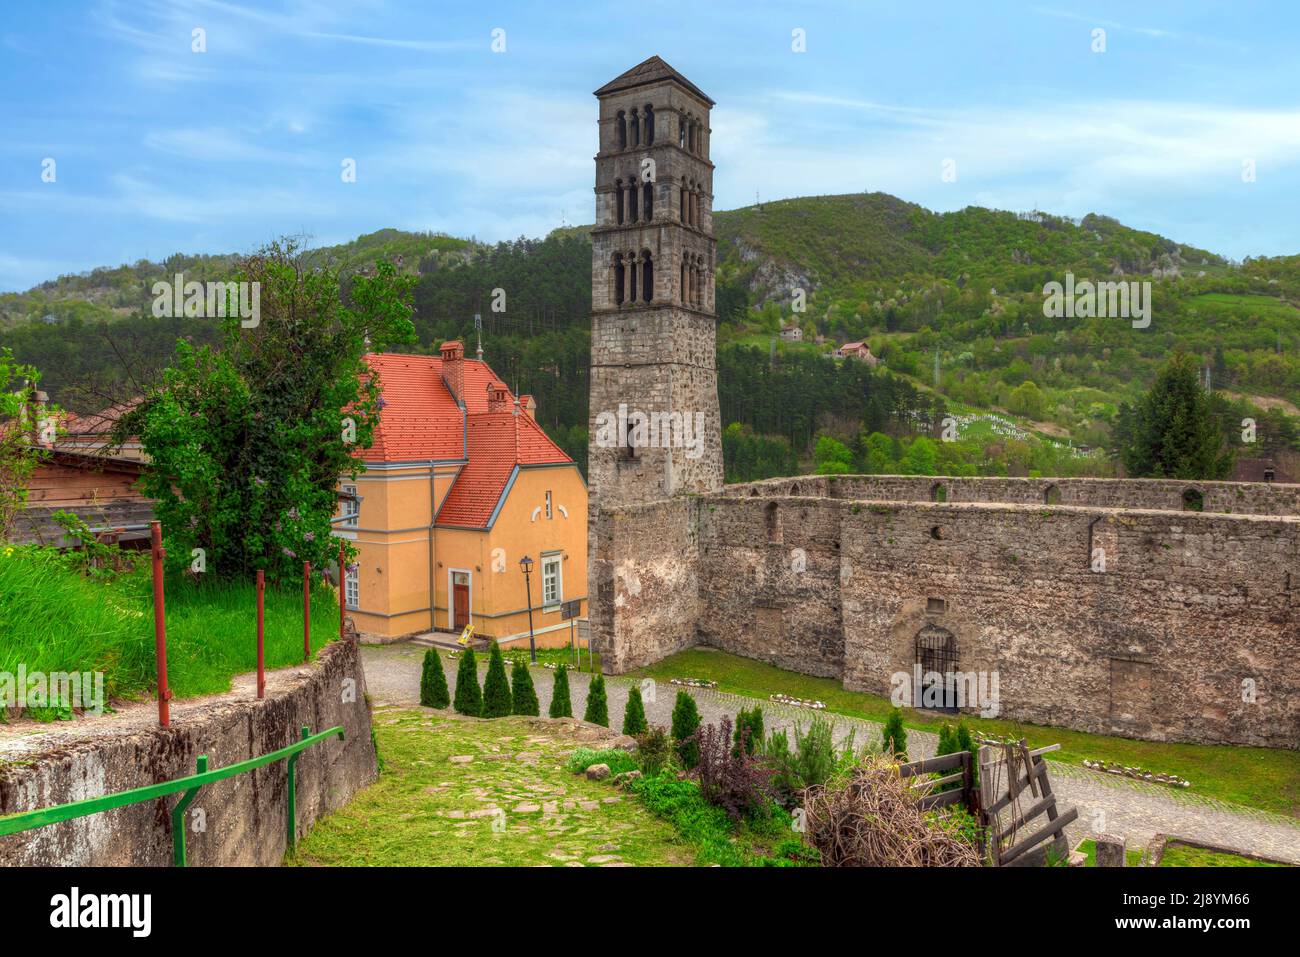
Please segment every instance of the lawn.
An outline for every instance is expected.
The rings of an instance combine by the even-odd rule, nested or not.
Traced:
[[[1259,860],[1231,853],[1185,844],[1172,840],[1167,843],[1159,863],[1159,867],[1284,867],[1289,866],[1280,862]]]
[[[655,817],[635,798],[603,782],[594,782],[565,768],[570,755],[580,743],[568,729],[576,725],[519,717],[483,720],[420,708],[378,710],[373,722],[385,769],[377,782],[355,796],[348,805],[320,821],[300,844],[292,864],[342,866],[509,866],[681,865],[693,862],[694,852],[667,823]]]
[[[1085,866],[1096,867],[1095,852],[1095,841],[1091,839],[1082,840],[1077,848],[1086,858]],[[1135,867],[1142,866],[1143,850],[1126,848],[1125,857],[1127,867]]]
[[[154,630],[150,573],[146,563],[111,580],[90,579],[66,567],[52,550],[24,547],[0,549],[0,672],[16,673],[20,664],[29,672],[105,672],[105,692],[110,699],[127,699],[150,695],[155,687]],[[255,589],[253,583],[201,582],[178,578],[167,582],[165,596],[169,685],[175,696],[181,698],[228,691],[233,676],[256,669]],[[301,582],[279,588],[268,585],[265,594],[265,658],[268,669],[301,663],[303,642]],[[312,645],[314,652],[338,636],[337,592],[319,583],[313,587]]]
[[[1052,759],[1078,765],[1085,759],[1112,761],[1177,775],[1192,782],[1191,793],[1295,817],[1300,815],[1300,755],[1290,750],[1140,741],[1001,720],[967,717],[970,727],[999,736],[1025,736],[1031,748],[1060,743],[1061,749]],[[675,677],[696,677],[717,681],[719,690],[766,699],[774,691],[825,702],[830,712],[881,721],[892,707],[885,697],[843,690],[838,680],[807,676],[709,648],[691,648],[635,673],[662,681]],[[905,726],[937,733],[942,722],[908,709],[905,713]]]

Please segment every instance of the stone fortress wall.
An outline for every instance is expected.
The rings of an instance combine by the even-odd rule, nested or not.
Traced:
[[[616,624],[605,666],[614,673],[645,665],[696,642],[806,673],[839,679],[849,689],[889,695],[893,674],[913,671],[920,631],[950,634],[958,671],[998,673],[1001,717],[1129,737],[1296,748],[1300,737],[1300,674],[1295,609],[1300,601],[1300,486],[1143,480],[950,478],[898,476],[810,476],[729,486],[716,493],[619,510],[606,595]],[[1203,511],[1184,510],[1184,492],[1198,490]],[[1097,549],[1105,553],[1105,571],[1095,570]]]

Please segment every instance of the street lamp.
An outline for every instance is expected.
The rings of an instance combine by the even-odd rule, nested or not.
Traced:
[[[530,649],[531,664],[536,664],[537,660],[533,626],[531,603],[530,575],[534,561],[526,555],[520,559],[519,565],[525,576],[525,582],[528,610]]]

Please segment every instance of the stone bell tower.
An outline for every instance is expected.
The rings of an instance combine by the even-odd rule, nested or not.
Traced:
[[[709,156],[711,98],[656,55],[594,91],[599,100],[599,151],[596,156],[596,219],[593,231],[592,340],[590,391],[589,494],[593,507],[608,508],[666,500],[677,494],[719,490],[723,482],[717,377],[714,296],[715,243],[712,222],[712,165]]]

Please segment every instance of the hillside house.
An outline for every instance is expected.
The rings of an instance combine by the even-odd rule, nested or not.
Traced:
[[[880,360],[872,354],[869,347],[863,342],[852,342],[845,344],[835,351],[835,357],[840,358],[851,358],[863,361],[874,367]]]
[[[780,336],[783,341],[792,342],[802,342],[804,337],[803,331],[798,325],[792,325],[788,326],[783,326],[780,331]]]
[[[335,533],[356,543],[361,556],[345,583],[346,601],[359,632],[380,638],[432,631],[457,632],[472,623],[476,635],[505,643],[529,638],[529,606],[539,645],[563,645],[569,641],[569,622],[561,617],[562,602],[580,600],[580,617],[586,614],[587,550],[587,487],[574,461],[548,438],[536,421],[532,396],[515,397],[484,360],[465,359],[461,342],[447,342],[438,356],[375,354],[365,358],[380,379],[383,407],[373,444],[361,454],[367,469],[354,481],[340,482],[341,518]],[[532,558],[529,601],[520,560]]]

